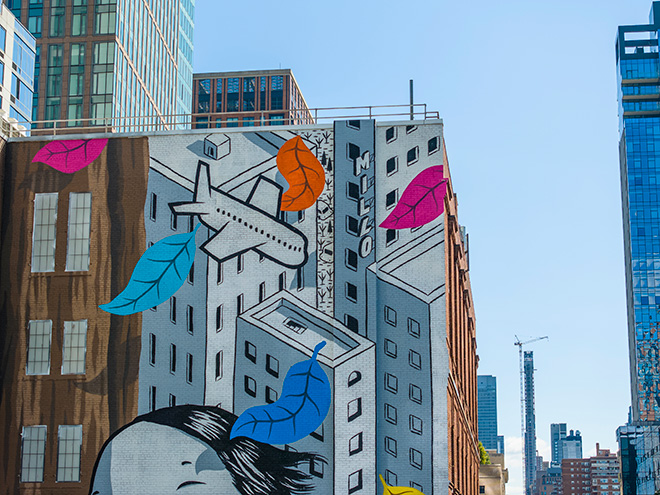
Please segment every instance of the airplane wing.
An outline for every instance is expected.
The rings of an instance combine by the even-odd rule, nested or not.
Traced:
[[[264,237],[253,231],[247,231],[247,229],[243,229],[236,223],[228,223],[212,237],[201,246],[201,249],[218,262],[223,262],[241,253],[259,246],[265,244]]]

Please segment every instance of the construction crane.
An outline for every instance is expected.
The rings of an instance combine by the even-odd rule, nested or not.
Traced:
[[[528,489],[526,477],[525,439],[525,419],[524,396],[524,376],[523,353],[523,346],[545,339],[548,339],[548,336],[534,338],[523,342],[515,334],[516,340],[513,344],[519,347],[520,384],[521,425],[522,457],[522,480],[524,488],[523,495],[528,495]]]

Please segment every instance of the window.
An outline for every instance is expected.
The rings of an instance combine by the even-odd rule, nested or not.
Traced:
[[[484,485],[480,485],[479,488],[479,493],[481,494],[485,494],[485,487]]]
[[[172,394],[169,394],[169,407],[175,407],[176,405],[176,396]]]
[[[345,263],[346,267],[354,271],[357,271],[358,263],[358,256],[356,252],[346,248],[345,253]]]
[[[408,321],[408,333],[412,336],[416,338],[420,338],[420,324],[415,320],[411,318],[408,318],[407,323]]]
[[[170,318],[171,322],[176,323],[176,298],[177,297],[173,296],[170,299]]]
[[[87,0],[73,0],[73,10],[71,32],[71,36],[83,36],[87,34]]]
[[[432,137],[428,142],[428,153],[429,155],[437,151],[438,149],[438,137]]]
[[[284,108],[284,95],[283,91],[284,81],[284,76],[271,76],[271,103],[270,110],[280,110]]]
[[[95,5],[94,34],[111,34],[115,33],[116,13],[116,4],[117,0],[96,0]]]
[[[386,208],[390,208],[394,206],[397,202],[398,190],[394,190],[390,192],[386,194]]]
[[[415,125],[407,125],[406,128],[406,133],[409,134],[417,130],[417,126]]]
[[[242,272],[244,268],[244,253],[240,254],[239,254],[237,258],[237,274]]]
[[[222,283],[224,278],[223,275],[223,263],[218,263],[217,265],[217,269],[216,280],[218,285]]]
[[[396,129],[395,127],[389,127],[386,131],[385,136],[387,144],[395,140],[397,136]]]
[[[51,0],[51,4],[50,21],[50,34],[49,32],[50,37],[60,37],[64,36],[65,7],[65,0]]]
[[[156,335],[150,332],[149,337],[149,364],[154,365],[155,365],[156,361]]]
[[[421,355],[415,351],[411,350],[409,350],[409,362],[410,366],[416,369],[420,370],[421,368]]]
[[[388,373],[387,372],[384,376],[384,385],[385,389],[395,394],[398,392],[398,379],[395,375]]]
[[[193,378],[193,357],[192,355],[188,353],[186,357],[187,357],[186,362],[186,381],[191,384],[192,384]]]
[[[421,493],[423,490],[423,486],[415,482],[411,481],[410,486],[411,484],[411,487],[416,489],[420,491]]]
[[[347,233],[357,236],[359,236],[359,220],[351,216],[347,215],[346,218],[346,229]]]
[[[422,389],[414,384],[410,384],[409,389],[409,396],[411,401],[421,404],[422,402]]]
[[[153,412],[156,408],[156,395],[157,391],[155,386],[150,386],[149,391],[149,410]]]
[[[210,103],[211,79],[196,79],[197,99],[197,113],[210,113]],[[208,118],[205,118],[205,121],[208,121]]]
[[[265,393],[265,400],[267,404],[274,403],[278,398],[278,394],[275,390],[268,386],[266,386]]]
[[[192,335],[194,332],[194,316],[193,307],[189,305],[187,305],[186,312],[186,325],[188,333]]]
[[[53,272],[55,267],[56,224],[58,195],[57,193],[40,193],[35,194],[34,205],[34,216],[31,272]]]
[[[47,428],[44,424],[37,426],[24,426],[22,429],[22,447],[21,470],[20,482],[43,482],[44,478],[44,470],[45,448]]]
[[[150,207],[150,219],[154,221],[156,220],[157,216],[157,195],[154,193],[151,194]]]
[[[63,358],[61,374],[85,374],[86,350],[87,326],[87,320],[82,320],[78,321],[64,321],[63,349]]]
[[[409,166],[417,162],[419,157],[419,149],[416,145],[414,148],[410,149],[407,153],[407,165]]]
[[[324,426],[322,423],[321,426],[311,433],[310,434],[311,437],[316,439],[317,440],[323,442],[324,440]]]
[[[357,286],[351,283],[347,282],[346,281],[345,290],[346,298],[354,302],[357,302]]]
[[[388,485],[393,486],[397,486],[398,484],[398,480],[397,475],[393,472],[389,470],[386,470],[385,475],[385,480]]]
[[[355,370],[355,371],[351,372],[348,378],[348,386],[350,387],[354,385],[360,381],[362,377],[361,378],[361,374],[359,371]]]
[[[397,442],[395,439],[386,436],[384,439],[384,447],[385,451],[394,457],[397,457]]]
[[[304,271],[303,267],[298,267],[296,273],[296,282],[297,290],[299,291],[303,289],[304,287]]]
[[[363,433],[361,432],[349,439],[349,455],[355,455],[363,450]]]
[[[193,262],[190,269],[188,274],[187,281],[190,285],[194,285],[194,262]]]
[[[91,106],[90,110],[93,121],[92,125],[100,125],[108,123],[106,118],[111,117],[112,104],[113,98],[113,90],[115,59],[114,55],[115,41],[109,42],[98,42],[93,44],[92,70],[91,91]]]
[[[390,175],[397,171],[398,167],[398,161],[396,156],[387,160],[386,165],[386,171],[387,175]]]
[[[68,241],[67,246],[67,254],[66,271],[89,271],[90,241],[91,203],[91,193],[71,193],[69,197]]]
[[[393,309],[388,306],[384,306],[384,318],[387,323],[393,326],[396,326],[397,322],[397,312]]]
[[[422,420],[416,416],[414,415],[410,415],[409,418],[409,428],[411,432],[420,435],[422,435],[423,425]]]
[[[215,381],[220,380],[223,376],[223,351],[220,351],[216,353],[215,358]]]
[[[358,201],[360,198],[360,189],[359,185],[351,182],[347,182],[347,198],[353,200]]]
[[[229,127],[238,127],[238,118],[235,118],[231,117],[226,119],[226,126]]]
[[[305,212],[304,210],[300,210],[299,212],[298,210],[298,220],[297,218],[298,223],[300,223],[304,221],[305,217]]]
[[[320,459],[315,458],[310,461],[310,474],[311,474],[322,479],[324,475],[324,465],[325,465],[324,461]]]
[[[386,244],[387,246],[395,242],[398,238],[398,234],[397,230],[391,229],[387,229],[386,232]]]
[[[48,375],[50,372],[50,356],[52,329],[52,320],[31,320],[29,324],[28,351],[26,370],[26,375]]]
[[[265,282],[261,282],[259,286],[259,289],[258,300],[260,304],[265,298],[266,289]]]
[[[241,315],[244,310],[244,294],[239,294],[236,299],[237,307],[236,312],[237,310],[237,315]]]
[[[268,354],[267,353],[266,360],[266,371],[271,375],[279,379],[279,360]],[[256,348],[255,350],[255,361],[256,359]]]
[[[350,474],[348,478],[348,491],[349,495],[358,491],[363,488],[363,480],[362,469]]]
[[[280,291],[285,289],[286,283],[286,274],[287,273],[283,272],[279,275],[278,285],[279,289],[278,290]]]
[[[359,417],[362,413],[361,397],[353,400],[348,403],[348,421],[350,422],[354,420]]]
[[[393,358],[397,358],[397,344],[391,340],[389,339],[385,339],[384,344],[384,350],[385,354]]]
[[[57,470],[56,482],[80,482],[80,468],[82,435],[82,425],[60,425],[58,429],[58,447]]]
[[[170,344],[170,373],[174,374],[176,371],[176,360],[177,362],[176,353],[176,345],[174,344]]]
[[[356,333],[358,333],[359,329],[359,323],[357,319],[351,315],[345,314],[345,326],[350,330]]]
[[[257,349],[255,345],[248,341],[245,341],[245,357],[249,360],[256,364],[257,360]]]
[[[222,331],[223,323],[223,307],[224,306],[220,305],[216,308],[216,330],[218,333],[221,329]]]
[[[414,448],[410,448],[409,452],[410,464],[414,467],[421,470],[423,468],[422,453]]]
[[[252,378],[246,375],[244,377],[244,386],[245,392],[249,395],[253,397],[256,397],[257,388],[256,381]]]
[[[386,421],[387,421],[392,424],[396,425],[397,423],[397,409],[396,407],[386,403],[385,406],[384,410],[385,409],[384,413]]]

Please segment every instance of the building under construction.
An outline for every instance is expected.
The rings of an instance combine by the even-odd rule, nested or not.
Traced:
[[[524,444],[524,455],[525,491],[525,495],[531,495],[535,484],[536,470],[536,449],[534,383],[534,376],[533,351],[524,351],[524,415],[525,419]]]

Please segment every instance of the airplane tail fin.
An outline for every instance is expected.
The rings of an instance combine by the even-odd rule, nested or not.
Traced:
[[[211,197],[210,182],[210,173],[208,164],[200,160],[198,164],[198,168],[196,178],[196,182],[194,200],[197,203],[202,203],[210,201]]]

